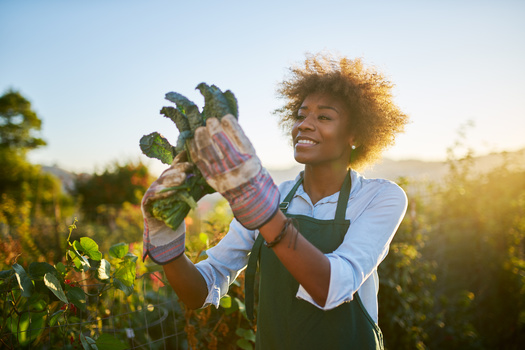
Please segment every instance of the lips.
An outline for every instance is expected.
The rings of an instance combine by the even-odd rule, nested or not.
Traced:
[[[296,137],[296,146],[308,146],[313,145],[311,146],[318,144],[318,142],[310,138],[302,136],[298,137]]]

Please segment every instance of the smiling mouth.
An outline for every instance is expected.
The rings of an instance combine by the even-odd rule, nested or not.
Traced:
[[[297,140],[296,145],[315,145],[318,143],[316,142],[311,140],[301,139],[299,140]]]

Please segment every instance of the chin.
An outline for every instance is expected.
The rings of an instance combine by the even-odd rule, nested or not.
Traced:
[[[308,163],[308,159],[306,157],[302,157],[299,155],[294,155],[294,157],[295,161],[301,164],[306,164]]]

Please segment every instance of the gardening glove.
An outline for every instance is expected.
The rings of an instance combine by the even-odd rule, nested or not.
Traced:
[[[142,200],[141,207],[144,219],[143,246],[143,261],[149,255],[152,260],[156,263],[162,265],[166,264],[183,254],[185,249],[185,225],[184,220],[176,230],[171,229],[161,220],[156,219],[150,212],[150,206],[156,200],[173,195],[174,191],[166,191],[167,188],[178,186],[184,183],[188,172],[192,169],[192,164],[186,161],[186,152],[181,152],[173,161],[170,167],[162,173],[160,177],[148,188]]]
[[[208,118],[205,126],[197,128],[191,141],[189,149],[192,162],[195,163],[210,186],[223,195],[230,205],[234,215],[241,224],[248,229],[257,229],[270,220],[278,210],[280,195],[277,187],[268,173],[262,166],[251,143],[244,133],[234,116],[226,115],[220,121],[216,118]]]

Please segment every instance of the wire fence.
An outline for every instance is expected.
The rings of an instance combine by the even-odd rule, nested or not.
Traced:
[[[96,289],[99,285],[83,285],[82,288],[87,292],[86,307],[84,311],[77,309],[69,310],[69,316],[54,324],[49,310],[27,310],[19,313],[17,320],[17,327],[12,327],[8,337],[4,328],[0,349],[79,349],[86,348],[86,338],[95,340],[98,349],[142,349],[147,350],[170,349],[188,349],[187,338],[184,330],[186,323],[183,309],[171,287],[162,283],[157,272],[155,276],[149,273],[142,276],[136,280],[135,293],[127,297],[121,290],[113,289],[101,296],[91,294],[90,289]],[[5,327],[10,328],[8,323]]]

